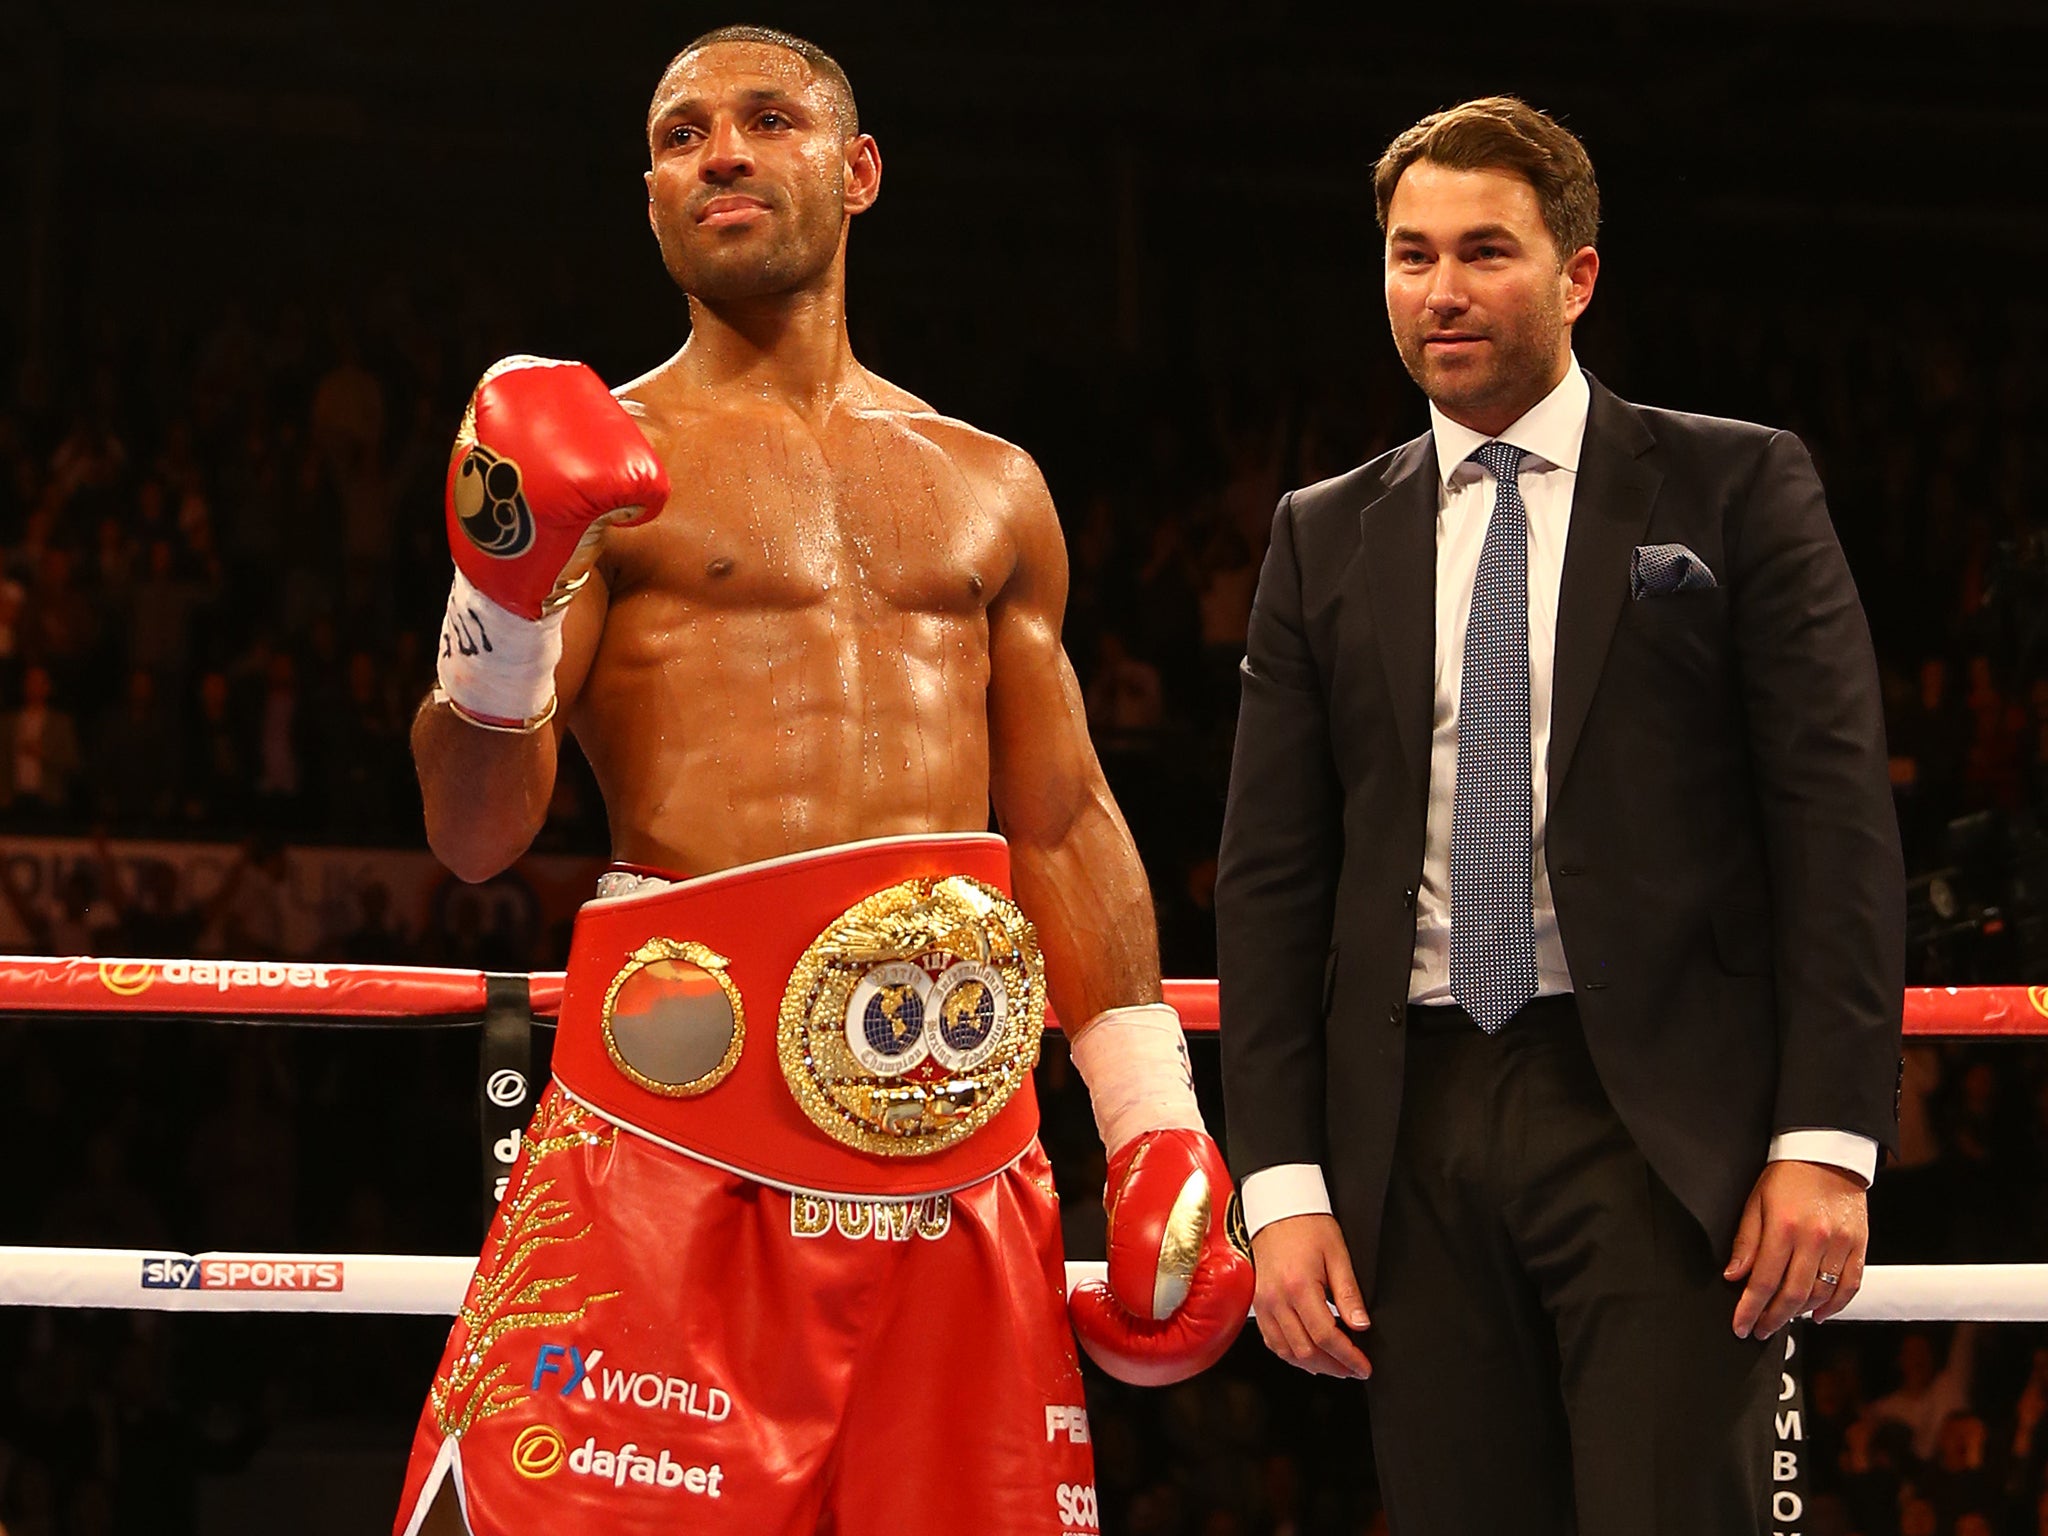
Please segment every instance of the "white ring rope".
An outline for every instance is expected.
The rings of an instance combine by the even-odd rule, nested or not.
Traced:
[[[293,1253],[177,1253],[164,1250],[0,1246],[0,1306],[94,1308],[191,1312],[265,1312],[452,1315],[458,1309],[477,1261],[471,1257]],[[1839,1316],[1844,1321],[1891,1322],[1931,1321],[2048,1322],[2048,1264],[1872,1265],[1857,1296]],[[1067,1288],[1104,1277],[1106,1266],[1100,1263],[1068,1263]]]

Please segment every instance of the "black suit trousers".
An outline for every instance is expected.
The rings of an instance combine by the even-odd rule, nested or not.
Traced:
[[[1784,1342],[1736,1339],[1730,1326],[1740,1288],[1720,1278],[1726,1257],[1650,1167],[1601,1089],[1570,998],[1536,1000],[1489,1038],[1458,1008],[1411,1008],[1402,1105],[1365,1347],[1374,1367],[1368,1389],[1376,1458],[1393,1536],[1750,1536],[1766,1530],[1771,1445]]]

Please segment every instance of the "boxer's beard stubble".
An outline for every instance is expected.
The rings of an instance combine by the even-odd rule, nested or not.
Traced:
[[[708,303],[755,298],[801,289],[823,274],[830,266],[838,246],[842,187],[820,188],[816,196],[799,201],[782,192],[750,187],[741,190],[768,202],[770,218],[782,225],[782,233],[763,249],[749,251],[739,244],[724,247],[713,232],[695,230],[695,204],[661,223],[659,239],[665,267],[674,282],[687,296]]]

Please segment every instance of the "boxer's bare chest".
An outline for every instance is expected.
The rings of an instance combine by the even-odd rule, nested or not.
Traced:
[[[975,435],[955,422],[899,411],[838,411],[815,423],[776,409],[670,416],[648,433],[668,466],[672,494],[659,518],[608,534],[600,567],[608,591],[601,635],[573,722],[603,788],[619,856],[695,871],[881,833],[976,828],[987,824],[986,691],[991,673],[988,610],[1017,566],[1015,539],[995,479],[974,463]]]
[[[661,517],[617,541],[606,562],[614,610],[638,604],[788,615],[800,634],[800,614],[817,609],[851,624],[892,624],[905,615],[979,617],[1010,569],[1008,530],[987,486],[943,443],[895,410],[837,410],[814,424],[783,410],[684,414],[665,445],[673,493]]]

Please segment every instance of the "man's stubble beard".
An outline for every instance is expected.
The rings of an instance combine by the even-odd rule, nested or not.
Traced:
[[[672,280],[689,297],[709,304],[758,298],[797,290],[812,284],[829,269],[837,253],[842,222],[840,188],[834,186],[797,214],[785,233],[763,252],[752,254],[693,246],[685,240],[661,241],[665,266]],[[770,208],[771,217],[788,218],[793,202],[784,196]]]
[[[1562,298],[1546,304],[1511,328],[1497,323],[1489,329],[1493,364],[1483,372],[1450,373],[1432,368],[1423,341],[1413,336],[1398,338],[1397,346],[1403,365],[1431,403],[1450,416],[1526,396],[1525,409],[1544,397],[1552,383],[1550,375],[1555,366],[1557,338],[1566,330]]]

